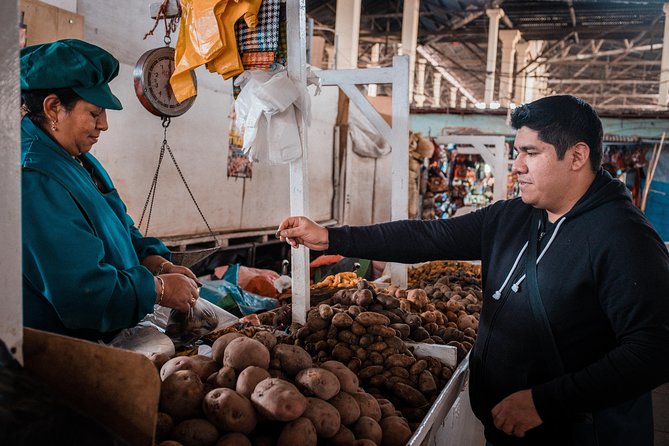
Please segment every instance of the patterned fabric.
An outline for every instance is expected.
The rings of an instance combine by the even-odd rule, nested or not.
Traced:
[[[239,52],[243,54],[249,52],[275,52],[279,44],[279,23],[281,4],[281,0],[263,0],[258,15],[258,23],[255,28],[251,28],[242,20],[238,21],[236,25],[236,30],[237,44]]]
[[[259,69],[264,70],[269,70],[271,66],[275,60],[275,52],[251,52],[249,53],[244,53],[241,55],[243,67],[247,70]]]

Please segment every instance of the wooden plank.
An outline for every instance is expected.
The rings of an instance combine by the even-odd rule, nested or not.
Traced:
[[[96,420],[134,446],[151,446],[154,441],[160,391],[160,380],[157,370],[151,361],[144,355],[87,341],[26,328],[24,332],[24,345],[25,369],[29,374],[48,386],[55,395],[72,404],[74,408]]]
[[[316,73],[321,80],[322,85],[359,84],[372,84],[393,83],[393,76],[395,72],[393,68],[368,68],[366,69],[352,69],[326,70],[320,71]]]
[[[24,21],[27,26],[27,45],[31,45],[69,38],[84,39],[84,16],[35,0],[20,0],[20,11],[25,12]]]

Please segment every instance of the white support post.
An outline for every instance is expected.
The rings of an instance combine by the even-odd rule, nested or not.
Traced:
[[[2,256],[0,256],[0,290],[0,339],[17,360],[23,362],[23,329],[21,259],[21,248],[20,153],[19,92],[19,56],[17,32],[5,32],[0,35],[3,50],[0,54],[0,95],[3,99],[0,105],[0,138],[3,142],[0,152],[0,206],[2,212],[0,219],[0,243],[2,247]],[[0,24],[4,30],[18,30],[18,1],[8,1],[0,3]]]
[[[408,154],[409,146],[409,62],[408,58],[401,56],[394,56],[393,65],[397,73],[393,80],[392,101],[392,129],[391,136],[392,158],[391,215],[393,221],[405,219],[408,217],[408,182],[409,158]],[[406,288],[408,283],[406,264],[391,263],[390,268],[392,282],[402,288]]]
[[[461,96],[460,99],[460,108],[464,108],[463,109],[467,107],[467,98],[465,96]]]
[[[669,3],[665,3],[663,6],[663,10],[665,18],[661,66],[658,102],[659,107],[667,107],[669,100]]]
[[[516,46],[521,36],[520,31],[516,30],[503,30],[499,32],[499,37],[502,42],[502,54],[501,69],[500,86],[499,99],[502,107],[508,108],[511,101],[514,77],[514,58],[516,54]]]
[[[432,107],[441,107],[441,73],[437,72],[433,72],[433,90]]]
[[[404,0],[402,20],[402,32],[401,51],[397,54],[409,56],[409,103],[412,102],[417,42],[419,20],[420,0]]]
[[[457,106],[457,96],[458,92],[457,88],[453,87],[450,87],[449,100],[449,107],[454,108],[458,107]]]
[[[286,0],[287,11],[288,76],[306,90],[306,0]],[[291,215],[300,215],[309,216],[308,173],[307,167],[308,165],[307,136],[305,118],[300,111],[296,111],[302,151],[302,157],[290,163],[290,205]],[[303,246],[291,249],[292,285],[292,320],[301,324],[306,324],[306,312],[310,306],[309,267],[309,250]]]
[[[335,26],[335,44],[336,48],[335,61],[335,69],[340,69],[357,68],[358,60],[359,31],[360,25],[361,0],[337,0]]]
[[[372,45],[370,59],[371,63],[368,64],[368,68],[376,68],[379,66],[380,54],[380,43],[376,43]],[[377,96],[378,88],[378,84],[368,84],[368,96],[373,97]]]
[[[359,69],[341,70],[324,70],[317,73],[323,86],[336,85],[346,93],[351,101],[357,106],[379,133],[387,139],[392,149],[391,220],[407,219],[408,215],[408,167],[409,127],[409,96],[408,91],[409,83],[409,61],[407,56],[394,56],[392,68]],[[355,85],[392,83],[392,127],[390,127]],[[407,269],[405,264],[390,264],[391,281],[401,287],[407,287]]]
[[[426,60],[421,58],[417,63],[416,84],[416,91],[414,95],[414,101],[417,107],[423,107],[426,99],[425,92],[426,65]]]
[[[486,66],[486,75],[484,101],[487,108],[489,108],[492,101],[493,101],[497,55],[499,24],[500,19],[504,16],[504,10],[497,8],[486,10],[486,13],[490,19],[488,35],[487,61]]]
[[[536,60],[528,66],[526,71],[531,74],[526,75],[525,92],[524,97],[526,104],[540,98],[541,96],[540,92],[539,77],[543,75],[544,69],[541,65],[541,61],[538,57],[545,42],[540,40],[530,41],[529,52],[529,57]]]
[[[529,47],[529,43],[525,41],[521,41],[516,46],[516,74],[513,100],[517,106],[525,102],[525,91],[526,75],[525,71],[520,72],[526,65],[528,60],[527,53]]]

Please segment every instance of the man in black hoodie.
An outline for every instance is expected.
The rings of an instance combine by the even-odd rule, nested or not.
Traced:
[[[278,235],[292,245],[349,256],[407,263],[441,259],[481,260],[484,298],[477,339],[470,356],[470,394],[473,411],[483,424],[488,445],[627,445],[650,446],[654,443],[650,390],[669,380],[669,257],[666,247],[642,213],[633,204],[625,186],[600,168],[602,153],[602,123],[593,108],[574,96],[551,96],[520,106],[512,114],[512,125],[516,130],[514,172],[518,177],[522,197],[498,202],[462,217],[430,221],[410,220],[355,227],[325,228],[304,217],[289,217],[280,224]]]

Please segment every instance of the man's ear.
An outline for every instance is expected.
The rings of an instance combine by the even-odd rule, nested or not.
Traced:
[[[590,149],[588,145],[584,142],[578,142],[569,149],[569,155],[571,159],[571,164],[572,170],[580,170],[585,167],[585,168],[589,168],[589,163]]]
[[[45,115],[49,121],[58,121],[58,112],[62,106],[61,102],[57,95],[51,94],[46,96],[43,102],[43,110]]]

